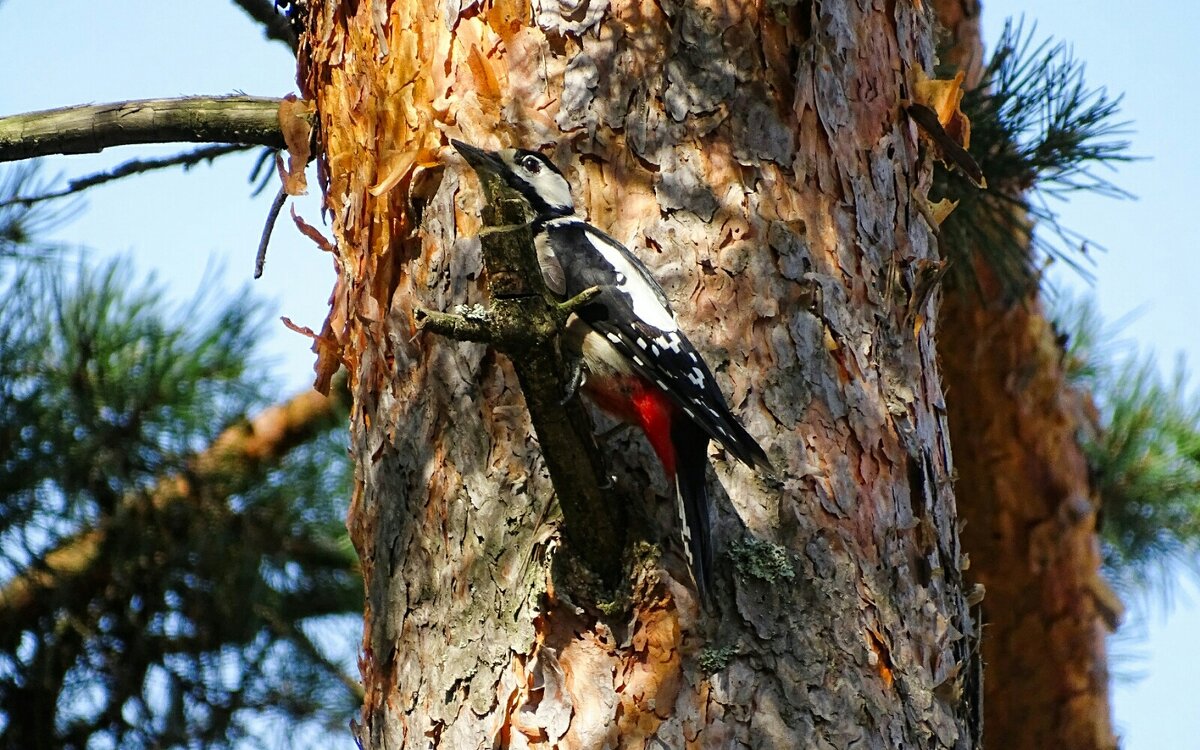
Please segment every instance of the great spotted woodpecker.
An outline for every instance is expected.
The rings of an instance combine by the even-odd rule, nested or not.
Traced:
[[[453,139],[452,144],[483,179],[500,179],[528,202],[540,268],[549,290],[565,299],[597,286],[601,293],[568,320],[566,342],[581,360],[584,377],[581,390],[601,409],[620,420],[641,427],[675,489],[685,552],[701,596],[708,599],[712,580],[713,550],[709,500],[706,487],[707,446],[713,438],[746,465],[771,470],[766,454],[732,414],[707,365],[679,327],[663,291],[640,260],[627,248],[577,215],[568,181],[548,158],[537,152],[514,148],[492,153]]]

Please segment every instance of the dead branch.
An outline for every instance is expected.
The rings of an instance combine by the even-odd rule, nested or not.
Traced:
[[[278,116],[281,99],[241,96],[226,96],[144,100],[79,106],[0,117],[0,162],[20,160],[55,154],[94,153],[113,146],[152,143],[189,142],[258,145],[279,149],[285,147]]]
[[[288,194],[285,186],[281,186],[269,210],[261,236],[256,256],[254,278],[258,279],[262,276],[265,265],[266,255],[270,239],[279,214],[286,201]]]
[[[65,197],[113,181],[129,176],[182,165],[186,169],[203,161],[211,161],[221,156],[251,148],[250,146],[231,144],[217,144],[204,146],[165,158],[131,159],[110,170],[98,172],[69,180],[65,188],[33,195],[19,195],[0,202],[0,209],[16,205],[28,206],[33,204]]]
[[[488,202],[483,211],[484,230],[479,235],[492,305],[488,311],[462,310],[460,315],[421,310],[416,312],[420,328],[461,340],[488,342],[511,358],[563,516],[563,532],[571,550],[610,587],[615,588],[620,580],[626,535],[623,503],[614,502],[587,411],[578,398],[565,399],[571,366],[557,340],[571,311],[595,297],[599,290],[590,288],[571,300],[559,304],[547,290],[537,262],[531,229],[520,201],[487,184]]]

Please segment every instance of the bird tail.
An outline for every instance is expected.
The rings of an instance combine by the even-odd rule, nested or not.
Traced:
[[[676,450],[676,462],[675,483],[678,511],[685,551],[698,592],[704,601],[710,601],[713,570],[713,546],[710,502],[706,485],[708,435],[688,420],[677,420],[672,429],[672,441]]]

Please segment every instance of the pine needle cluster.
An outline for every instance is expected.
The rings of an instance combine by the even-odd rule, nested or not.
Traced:
[[[170,306],[161,283],[139,278],[125,261],[73,265],[49,253],[32,264],[30,247],[44,247],[39,234],[56,222],[45,204],[11,205],[0,212],[0,235],[13,251],[0,258],[0,728],[13,747],[220,747],[253,745],[265,729],[291,746],[334,727],[342,731],[357,702],[356,688],[345,674],[350,653],[332,657],[322,632],[332,621],[354,634],[361,619],[362,586],[343,523],[349,480],[344,411],[330,410],[270,460],[246,459],[214,449],[270,402],[257,352],[265,310],[248,295],[202,294],[183,306]],[[10,192],[28,187],[34,172],[27,170],[2,182]]]
[[[1119,119],[1120,97],[1111,98],[1103,88],[1091,88],[1084,78],[1084,67],[1066,44],[1049,39],[1036,41],[1036,28],[1009,21],[978,85],[965,93],[960,106],[971,122],[970,153],[976,158],[989,186],[981,191],[958,171],[936,169],[931,196],[959,201],[957,209],[941,224],[939,243],[950,263],[949,282],[954,288],[969,290],[978,287],[978,262],[986,265],[1001,287],[1003,298],[1012,301],[1027,295],[1040,280],[1040,269],[1048,260],[1063,261],[1087,277],[1089,241],[1059,221],[1058,204],[1070,195],[1081,191],[1118,197],[1127,196],[1107,175],[1117,163],[1129,161],[1128,123]]]
[[[1169,595],[1179,566],[1200,574],[1200,396],[1188,392],[1188,377],[1181,361],[1170,378],[1162,377],[1152,356],[1116,349],[1120,325],[1106,326],[1091,303],[1061,298],[1057,302],[1056,319],[1068,342],[1065,363],[1070,382],[1091,392],[1099,413],[1097,429],[1081,436],[1095,488],[1101,500],[1101,534],[1104,564],[1109,577],[1124,594],[1137,596],[1151,591]]]

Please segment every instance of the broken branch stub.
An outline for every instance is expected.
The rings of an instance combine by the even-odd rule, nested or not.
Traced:
[[[615,589],[620,580],[625,539],[624,505],[612,499],[588,414],[578,397],[564,401],[571,364],[559,341],[569,311],[595,292],[589,290],[564,306],[550,294],[542,277],[524,203],[503,186],[485,183],[486,205],[482,213],[484,228],[479,235],[491,306],[485,318],[472,320],[466,327],[448,323],[444,315],[421,311],[418,322],[424,327],[454,338],[466,328],[476,333],[471,339],[480,341],[479,330],[488,329],[490,343],[512,360],[563,516],[564,535],[569,549],[610,589]]]

